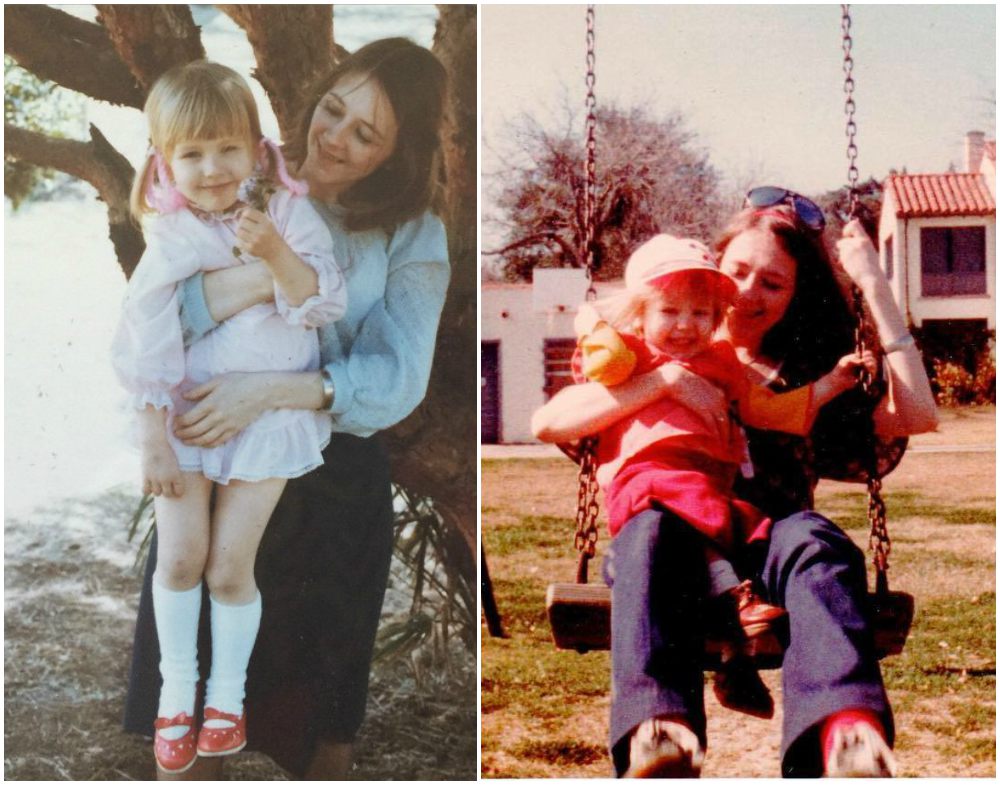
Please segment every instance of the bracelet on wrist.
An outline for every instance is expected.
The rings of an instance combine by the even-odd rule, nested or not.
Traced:
[[[331,376],[327,370],[323,369],[321,372],[321,377],[323,388],[323,398],[321,406],[321,410],[330,410],[333,404],[335,396],[335,390],[333,381]]]
[[[886,354],[901,351],[911,346],[915,346],[915,340],[912,334],[908,332],[902,336],[883,346],[883,352]]]

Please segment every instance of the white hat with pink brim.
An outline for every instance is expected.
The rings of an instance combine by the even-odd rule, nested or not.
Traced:
[[[637,292],[649,286],[660,288],[669,285],[669,277],[683,271],[701,271],[713,273],[718,277],[719,293],[730,301],[736,298],[737,288],[731,278],[720,271],[714,256],[707,246],[696,240],[660,233],[639,246],[632,254],[627,263],[624,277],[626,290]]]

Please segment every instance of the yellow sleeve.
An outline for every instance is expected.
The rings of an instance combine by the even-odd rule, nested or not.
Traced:
[[[758,429],[779,431],[804,436],[808,434],[815,418],[815,412],[812,411],[813,385],[810,384],[787,392],[777,393],[764,386],[751,385],[739,401],[739,414],[744,424]]]
[[[630,350],[617,332],[605,322],[599,322],[591,333],[581,337],[579,341],[583,375],[589,380],[598,382],[608,387],[620,384],[630,377],[636,365],[637,358],[634,352]]]

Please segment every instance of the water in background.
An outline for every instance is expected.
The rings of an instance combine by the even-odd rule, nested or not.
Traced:
[[[57,192],[53,201],[28,204],[15,213],[5,201],[4,230],[5,281],[4,504],[5,516],[27,516],[37,506],[58,504],[64,498],[93,495],[123,484],[138,491],[138,454],[129,447],[130,414],[109,362],[109,347],[125,285],[109,240],[105,207],[88,184]],[[434,6],[335,5],[336,41],[350,50],[377,38],[402,35],[430,47],[438,14]],[[244,34],[228,17],[209,6],[192,7],[208,55],[249,76],[255,60]],[[94,123],[135,166],[146,152],[146,129],[139,111],[88,101],[86,122]],[[265,133],[276,137],[277,125],[259,83],[248,77],[261,109]],[[61,6],[65,10],[93,21],[94,9],[89,6]]]

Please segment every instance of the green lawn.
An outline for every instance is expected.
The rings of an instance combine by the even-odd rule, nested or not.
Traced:
[[[890,575],[893,587],[916,595],[916,620],[903,654],[883,660],[883,673],[896,713],[898,755],[903,776],[991,776],[995,775],[996,625],[995,572],[995,461],[991,453],[910,453],[885,484],[893,546]],[[544,609],[545,588],[549,582],[574,580],[576,560],[572,544],[576,467],[564,459],[483,461],[483,540],[507,639],[492,639],[483,627],[482,668],[482,768],[485,777],[603,777],[609,774],[606,748],[609,658],[605,651],[582,655],[553,648]],[[704,774],[713,777],[776,776],[780,722],[745,719],[708,700],[710,747]],[[863,487],[824,482],[817,493],[817,508],[842,524],[863,549],[868,545]],[[765,675],[780,704],[778,671]],[[603,521],[598,553],[606,543]],[[591,573],[598,576],[599,558]]]

